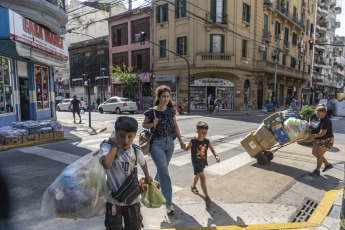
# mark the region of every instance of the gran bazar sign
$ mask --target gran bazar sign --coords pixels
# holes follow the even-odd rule
[[[68,46],[66,41],[55,34],[45,29],[33,22],[28,19],[23,17],[15,12],[10,10],[9,12],[10,24],[10,37],[15,40],[22,42],[56,56],[66,59],[68,59]]]

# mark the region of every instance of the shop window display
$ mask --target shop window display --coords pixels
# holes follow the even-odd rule
[[[190,87],[190,99],[192,103],[191,105],[191,109],[205,109],[206,107],[206,99],[207,101],[206,92],[206,87]]]
[[[48,108],[49,110],[49,93],[48,86],[49,88],[48,77],[48,69],[49,68],[36,65],[35,66],[35,79],[36,87],[37,105],[37,109],[44,109]]]
[[[220,103],[220,109],[228,109],[232,110],[233,108],[233,100],[234,88],[227,87],[221,88],[222,87],[218,87],[216,88],[217,92],[217,98],[220,98],[221,102]]]
[[[10,59],[6,58],[0,57],[0,114],[11,113],[13,112],[13,102],[12,85],[12,81],[10,73]]]

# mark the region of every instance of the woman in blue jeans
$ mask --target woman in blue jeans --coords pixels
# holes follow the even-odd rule
[[[144,112],[145,118],[143,122],[143,127],[149,129],[153,132],[151,143],[150,153],[157,169],[154,179],[160,182],[161,191],[167,202],[166,205],[167,213],[169,214],[174,212],[174,208],[172,202],[172,185],[169,173],[168,166],[174,150],[174,141],[177,137],[182,148],[186,147],[182,140],[179,128],[176,121],[177,112],[171,100],[171,91],[168,86],[162,85],[157,88],[155,100],[153,108],[150,108]]]

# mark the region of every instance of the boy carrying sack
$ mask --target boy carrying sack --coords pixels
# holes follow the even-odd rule
[[[201,182],[201,186],[205,197],[205,202],[207,206],[212,202],[207,192],[206,179],[204,172],[205,165],[208,165],[207,158],[207,152],[208,148],[210,148],[218,164],[220,161],[220,159],[213,148],[210,141],[204,137],[207,137],[208,127],[207,123],[199,121],[196,126],[198,137],[191,140],[186,148],[183,148],[183,150],[187,151],[191,148],[191,158],[194,171],[194,175],[195,175],[193,183],[191,187],[191,191],[195,194],[199,194],[196,186],[200,177]]]
[[[147,183],[151,183],[153,181],[151,176],[149,174],[146,162],[143,154],[138,146],[132,144],[138,129],[138,124],[135,119],[127,116],[123,116],[118,118],[115,123],[115,132],[116,138],[110,138],[109,141],[104,141],[101,145],[101,149],[99,152],[99,158],[102,165],[106,170],[107,178],[107,182],[112,192],[108,194],[108,201],[106,205],[105,222],[106,230],[113,230],[122,229],[122,216],[124,219],[125,225],[125,229],[136,230],[142,228],[142,216],[140,212],[140,194],[142,190],[138,184],[137,173],[137,164],[139,164],[144,172]],[[126,196],[126,194],[138,194],[137,197]],[[133,177],[130,183],[127,179]],[[128,186],[122,186],[129,182]]]

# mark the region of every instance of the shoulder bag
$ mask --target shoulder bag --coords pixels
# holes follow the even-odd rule
[[[139,137],[139,145],[144,155],[150,155],[150,146],[153,133],[154,133],[155,127],[154,128],[151,134],[150,133],[150,129],[144,129],[140,132]],[[154,119],[156,118],[155,109],[153,109],[154,115]]]
[[[121,186],[116,192],[116,193],[112,191],[111,194],[112,198],[116,200],[121,203],[124,203],[128,205],[132,204],[136,198],[140,197],[139,196],[143,191],[142,187],[138,181],[137,168],[137,156],[138,146],[132,145],[135,155],[136,159],[135,160],[135,164],[132,173],[127,177],[125,181]]]

